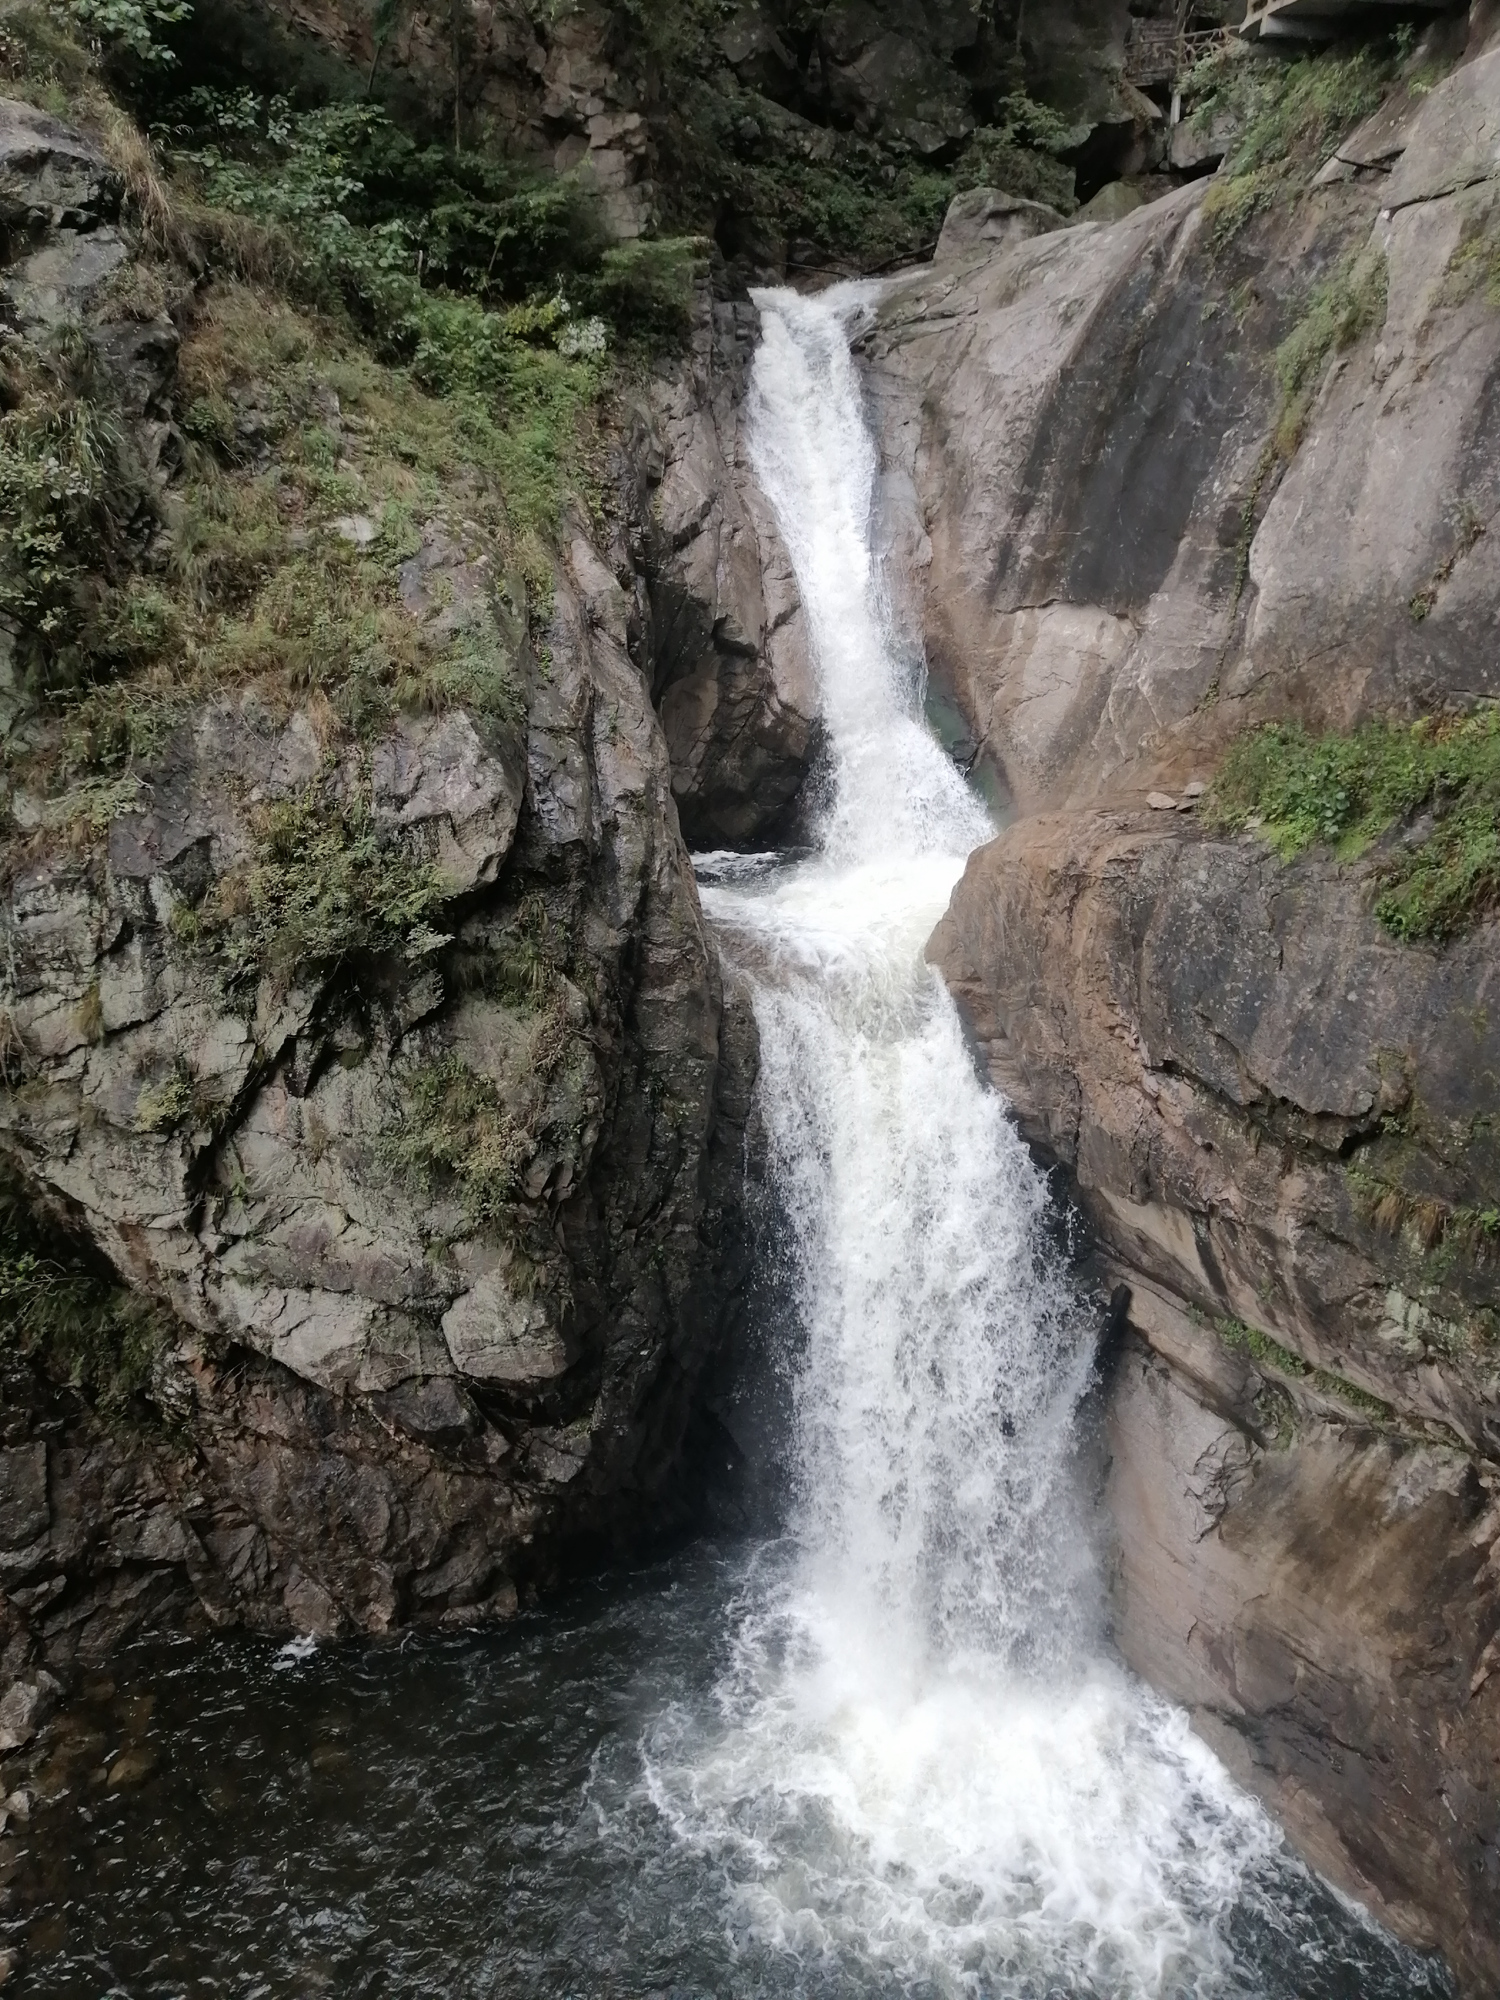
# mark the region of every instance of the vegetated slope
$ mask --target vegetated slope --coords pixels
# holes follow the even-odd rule
[[[615,226],[627,234],[652,226],[710,237],[736,285],[792,269],[812,273],[877,269],[930,252],[953,194],[986,184],[1069,211],[1130,157],[1165,167],[1166,110],[1123,81],[1122,58],[1133,15],[1122,0],[1069,0],[1041,9],[1006,0],[876,0],[858,7],[801,0],[582,0],[566,6],[514,4],[478,15],[397,2],[371,11],[332,1],[294,14],[374,95],[417,108],[432,128],[473,135],[502,131],[510,148],[596,180]],[[198,14],[204,40],[234,44],[235,14],[218,0]],[[1176,6],[1161,0],[1136,12],[1172,19]],[[1207,6],[1196,15],[1228,17],[1228,6]]]

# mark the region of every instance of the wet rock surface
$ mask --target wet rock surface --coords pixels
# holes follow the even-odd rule
[[[820,743],[817,687],[792,563],[747,458],[744,409],[748,370],[760,329],[753,305],[716,305],[700,325],[691,366],[659,390],[642,416],[643,433],[634,455],[645,474],[638,512],[651,524],[642,536],[654,694],[671,758],[673,789],[685,838],[692,849],[768,847],[788,832]]]

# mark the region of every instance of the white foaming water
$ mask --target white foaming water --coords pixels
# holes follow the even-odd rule
[[[847,335],[864,294],[846,286],[815,300],[766,293],[750,410],[753,458],[793,556],[818,662],[835,777],[814,859],[781,868],[706,870],[705,905],[753,986],[763,1062],[759,1089],[802,1329],[795,1394],[796,1486],[789,1548],[768,1555],[745,1595],[713,1724],[674,1710],[647,1737],[651,1794],[681,1837],[723,1862],[748,1936],[838,1958],[851,1972],[938,1993],[1153,1995],[1239,1991],[1219,1928],[1247,1876],[1278,1849],[1276,1832],[1184,1725],[1107,1661],[1096,1638],[1098,1592],[1074,1485],[1074,1416],[1092,1369],[1089,1333],[1045,1243],[1045,1188],[998,1100],[977,1078],[953,1006],[922,951],[971,850],[991,834],[984,812],[918,720],[918,698],[891,645],[869,539],[875,465]]]

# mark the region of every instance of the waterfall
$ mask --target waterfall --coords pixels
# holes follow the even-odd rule
[[[1093,1367],[1089,1331],[1048,1240],[1046,1188],[996,1096],[978,1080],[954,1008],[922,951],[971,850],[991,834],[984,811],[920,723],[920,695],[891,642],[870,535],[875,466],[848,335],[866,294],[844,286],[815,300],[767,292],[749,411],[752,457],[794,561],[817,662],[834,769],[813,855],[790,862],[706,856],[703,898],[730,959],[750,976],[763,1056],[759,1103],[787,1239],[781,1247],[799,1313],[790,1535],[757,1564],[739,1606],[713,1725],[672,1710],[647,1733],[647,1777],[660,1812],[727,1872],[746,1933],[934,1993],[1159,1995],[1235,1991],[1222,1918],[1277,1843],[1272,1827],[1174,1713],[1112,1665],[1100,1640],[1102,1594],[1077,1484],[1075,1418]]]

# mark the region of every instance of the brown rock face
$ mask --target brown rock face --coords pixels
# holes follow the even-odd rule
[[[690,366],[660,388],[643,417],[643,434],[633,453],[644,479],[636,510],[652,524],[640,543],[648,585],[653,690],[671,758],[673,787],[685,839],[694,850],[767,846],[786,832],[820,741],[816,682],[792,564],[746,455],[744,424],[745,373],[758,336],[758,316],[748,303],[717,306],[701,321]]]
[[[1447,1948],[1472,1991],[1494,1992],[1493,1909],[1499,1883],[1494,1846],[1495,1650],[1488,1638],[1500,1575],[1500,1507],[1465,1452],[1392,1437],[1371,1441],[1308,1403],[1291,1415],[1249,1357],[1226,1356],[1221,1343],[1142,1289],[1135,1310],[1151,1331],[1124,1346],[1112,1381],[1110,1501],[1119,1539],[1117,1638],[1128,1656],[1148,1662],[1156,1685],[1192,1710],[1198,1727],[1241,1778],[1270,1796],[1308,1859],[1415,1942]]]
[[[1440,1945],[1472,1993],[1500,1991],[1500,1569],[1500,1290],[1490,1218],[1500,1181],[1495,921],[1480,922],[1444,947],[1398,943],[1375,922],[1375,877],[1403,833],[1348,865],[1318,849],[1285,866],[1255,836],[1211,837],[1192,810],[1229,737],[1268,716],[1345,729],[1373,715],[1459,708],[1499,693],[1492,636],[1497,598],[1492,398],[1500,366],[1500,317],[1452,274],[1474,181],[1496,173],[1473,152],[1500,102],[1500,55],[1480,51],[1378,134],[1382,171],[1342,168],[1296,209],[1215,250],[1193,187],[1108,226],[1086,225],[994,252],[981,246],[891,286],[864,343],[885,452],[884,525],[897,613],[1017,806],[1017,821],[973,860],[931,947],[1025,1133],[1069,1173],[1112,1276],[1132,1288],[1132,1328],[1112,1374],[1110,1499],[1120,1540],[1116,1629],[1129,1662],[1183,1702],[1321,1866],[1414,1938]],[[1290,462],[1266,451],[1277,396],[1269,357],[1301,313],[1313,279],[1365,248],[1385,256],[1385,321],[1327,364]]]

